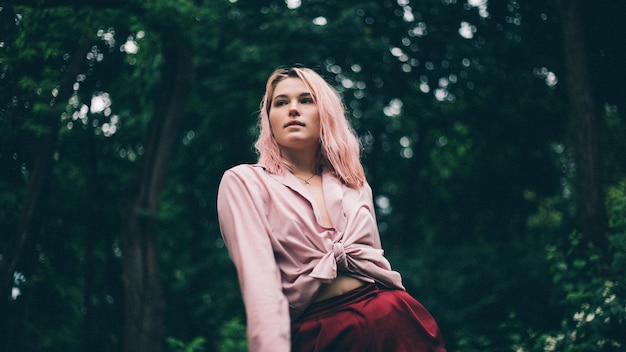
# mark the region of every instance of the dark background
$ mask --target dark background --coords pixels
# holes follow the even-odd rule
[[[464,1],[249,1],[237,0],[26,1],[0,4],[0,301],[0,351],[245,351],[245,318],[234,269],[220,238],[215,209],[216,188],[224,170],[238,163],[255,161],[256,117],[267,76],[277,67],[299,63],[314,68],[340,91],[364,148],[363,161],[375,198],[383,245],[394,268],[402,273],[406,286],[437,318],[450,351],[618,351],[625,348],[626,186],[626,127],[624,122],[626,42],[621,21],[626,5],[621,1],[542,0]]]

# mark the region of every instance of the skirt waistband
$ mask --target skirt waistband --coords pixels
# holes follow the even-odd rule
[[[297,319],[299,321],[316,318],[319,315],[323,315],[328,314],[333,311],[341,309],[346,306],[363,300],[380,291],[380,289],[376,283],[367,283],[361,286],[343,294],[320,301],[311,303],[302,315]]]

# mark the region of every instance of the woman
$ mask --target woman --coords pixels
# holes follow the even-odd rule
[[[389,262],[384,258],[376,222],[371,189],[367,183],[360,160],[360,144],[345,115],[345,110],[338,93],[311,69],[295,67],[276,70],[268,79],[260,113],[260,134],[255,146],[259,153],[258,164],[235,166],[224,173],[218,192],[218,215],[223,238],[236,268],[246,310],[248,342],[250,351],[276,352],[288,351],[446,351],[436,323],[427,310],[404,290],[399,273],[392,271]]]

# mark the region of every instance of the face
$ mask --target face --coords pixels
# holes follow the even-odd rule
[[[301,79],[292,77],[288,77],[277,84],[274,90],[270,107],[269,116],[269,120],[272,133],[280,148],[299,150],[310,148],[317,148],[320,137],[320,121],[318,108],[309,90]]]

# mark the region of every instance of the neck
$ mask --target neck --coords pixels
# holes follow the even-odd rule
[[[310,175],[317,174],[318,170],[317,166],[313,163],[310,164],[300,165],[291,164],[291,172],[296,175],[308,176]]]
[[[292,151],[288,152],[283,151],[283,157],[291,166],[290,170],[293,174],[306,176],[318,173],[318,160],[317,153]]]

